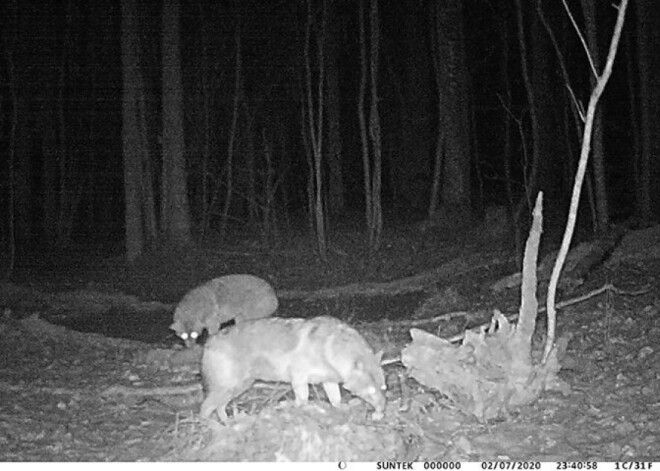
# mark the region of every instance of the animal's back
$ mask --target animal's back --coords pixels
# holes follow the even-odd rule
[[[278,309],[278,300],[273,288],[267,281],[252,275],[229,275],[209,281],[219,307],[219,315],[223,318],[223,322],[233,319],[247,320],[264,318],[273,314]]]
[[[297,347],[299,342],[298,329],[305,320],[299,319],[270,318],[240,323],[209,338],[205,346],[201,369],[205,390],[211,391],[228,387],[233,384],[242,384],[250,378],[257,378],[267,381],[279,381],[279,377],[284,376],[287,365],[282,359]]]
[[[176,307],[174,315],[174,321],[170,328],[186,341],[196,339],[205,328],[210,336],[219,331],[221,325],[232,320],[239,323],[245,320],[263,318],[271,315],[278,309],[278,301],[272,286],[263,279],[250,275],[229,275],[211,280],[187,293]]]

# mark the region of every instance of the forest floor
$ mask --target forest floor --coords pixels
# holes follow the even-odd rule
[[[371,256],[361,233],[348,231],[333,234],[328,262],[319,261],[310,238],[290,236],[268,246],[246,238],[222,244],[203,244],[194,249],[154,251],[127,268],[119,254],[96,245],[21,257],[14,275],[0,293],[0,306],[5,312],[0,324],[0,461],[174,461],[185,460],[268,461],[495,460],[574,461],[660,460],[660,260],[657,249],[594,267],[579,286],[559,294],[559,300],[574,298],[609,284],[617,288],[559,310],[558,332],[572,334],[559,376],[571,387],[566,394],[545,392],[534,404],[513,410],[505,417],[484,422],[459,412],[447,398],[403,377],[403,366],[393,361],[385,366],[388,404],[384,420],[371,421],[366,404],[346,398],[347,408],[331,409],[320,389],[313,389],[309,406],[295,408],[287,385],[259,385],[232,402],[233,416],[225,426],[196,417],[202,392],[193,387],[186,397],[130,395],[130,388],[151,388],[200,383],[196,370],[158,367],[158,356],[179,348],[177,340],[168,329],[172,312],[166,309],[144,311],[67,309],[38,299],[37,293],[104,293],[110,296],[132,295],[143,302],[176,303],[187,290],[208,279],[231,273],[251,273],[269,280],[278,290],[314,290],[357,283],[391,281],[430,271],[460,259],[464,262],[454,276],[440,278],[429,288],[397,295],[339,296],[324,298],[282,297],[278,314],[287,317],[336,316],[350,323],[393,358],[407,341],[407,321],[446,339],[488,319],[494,308],[511,315],[518,312],[520,287],[494,292],[491,283],[519,270],[505,243],[477,228],[466,235],[413,227],[386,232],[382,249]],[[421,320],[452,312],[467,314],[423,324]],[[107,393],[117,386],[126,386],[127,395]],[[546,324],[539,315],[538,336],[542,338]],[[19,288],[21,296],[2,296],[8,292]]]

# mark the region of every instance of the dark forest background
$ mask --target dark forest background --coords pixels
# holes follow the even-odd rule
[[[516,240],[527,229],[531,203],[538,189],[546,192],[546,232],[557,235],[564,226],[582,138],[582,114],[595,81],[586,48],[598,73],[602,70],[617,14],[616,5],[600,0],[487,1],[483,0],[392,1],[340,0],[274,1],[7,0],[0,7],[0,241],[4,261],[31,250],[86,241],[113,244],[121,242],[130,261],[157,244],[185,244],[208,237],[278,239],[293,231],[307,230],[323,257],[333,233],[349,223],[361,229],[373,250],[378,251],[383,227],[447,220],[478,221],[492,213],[505,220]],[[631,0],[611,78],[599,105],[578,225],[585,237],[605,230],[614,222],[652,223],[660,214],[660,10],[655,0]]]

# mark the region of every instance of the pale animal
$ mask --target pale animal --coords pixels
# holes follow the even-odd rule
[[[256,380],[286,382],[291,384],[298,405],[306,403],[309,395],[309,384],[321,384],[332,406],[339,407],[341,402],[340,383],[347,390],[370,404],[375,410],[373,418],[377,419],[383,416],[385,404],[385,383],[379,355],[375,354],[362,336],[353,328],[333,317],[323,316],[310,319],[296,319],[271,318],[245,322],[222,331],[208,340],[203,353],[201,369],[205,394],[199,415],[208,418],[216,411],[223,422],[227,417],[225,408],[228,402],[249,388]]]

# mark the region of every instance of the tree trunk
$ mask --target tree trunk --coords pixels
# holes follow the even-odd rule
[[[558,137],[562,135],[561,115],[556,104],[562,102],[563,87],[556,86],[561,83],[556,56],[553,52],[552,44],[538,15],[532,10],[533,19],[531,32],[532,50],[532,66],[531,83],[538,129],[535,134],[534,151],[534,166],[538,171],[536,179],[533,169],[529,181],[529,188],[535,196],[537,187],[544,191],[544,206],[545,232],[552,235],[553,230],[560,231],[563,226],[561,222],[565,219],[568,206],[568,183],[562,187],[562,163],[564,159],[559,158],[565,153],[564,145]],[[557,4],[548,6],[557,8]],[[555,236],[561,235],[555,232]]]
[[[234,188],[233,187],[234,167],[233,163],[235,150],[236,137],[238,130],[238,120],[240,99],[242,87],[242,76],[241,78],[242,67],[241,34],[238,23],[236,26],[235,39],[236,50],[235,69],[234,95],[233,100],[231,129],[230,129],[227,149],[226,172],[226,185],[225,198],[223,206],[221,229],[221,237],[224,238],[227,230],[229,215]]]
[[[365,213],[367,230],[372,227],[372,200],[370,188],[371,176],[371,170],[369,152],[369,143],[367,131],[365,104],[367,79],[368,77],[366,45],[366,36],[364,14],[364,0],[359,0],[359,20],[360,64],[360,79],[357,108],[360,130],[360,137],[363,168],[363,184],[365,200]]]
[[[539,148],[538,148],[540,140],[539,136],[540,128],[535,100],[529,68],[529,62],[526,45],[524,25],[524,14],[521,0],[515,0],[516,8],[517,34],[518,43],[520,50],[520,59],[522,79],[523,84],[529,109],[530,124],[532,137],[532,155],[526,155],[526,151],[527,147],[524,133],[521,134],[524,161],[529,163],[530,168],[523,166],[524,189],[525,193],[524,197],[518,205],[515,212],[515,218],[516,222],[520,223],[522,215],[526,213],[524,208],[529,208],[530,212],[532,207],[533,196],[535,192],[538,170]],[[524,231],[527,224],[517,224],[520,225],[515,229]]]
[[[370,250],[375,253],[380,247],[383,223],[381,202],[382,160],[380,117],[378,106],[379,98],[378,93],[379,43],[380,30],[378,8],[378,0],[371,0],[370,21],[370,77],[371,83],[370,132],[373,154],[373,173],[370,185],[372,208],[372,225],[370,232]]]
[[[324,50],[326,41],[328,5],[326,0],[322,1],[321,24],[319,28],[312,9],[312,0],[306,0],[307,12],[304,43],[304,60],[305,70],[304,95],[301,105],[303,127],[302,131],[303,143],[305,147],[309,172],[307,182],[309,217],[309,221],[316,238],[317,247],[322,261],[327,262],[327,240],[324,201],[322,164],[323,150],[324,120],[325,115],[324,106],[325,87]],[[311,54],[312,32],[313,24],[315,32],[317,71],[316,78],[312,72],[313,59]]]
[[[639,89],[638,70],[634,58],[636,54],[636,45],[637,39],[631,35],[627,35],[626,39],[626,79],[628,95],[628,100],[629,112],[628,117],[630,129],[631,146],[630,147],[633,164],[629,170],[633,183],[632,193],[634,197],[634,214],[639,217],[641,214],[639,204],[644,198],[644,194],[649,195],[649,187],[644,188],[643,178],[646,178],[648,185],[649,175],[643,175],[641,171],[641,133]],[[648,171],[648,167],[644,170]]]
[[[431,183],[429,174],[433,137],[431,123],[431,103],[428,96],[432,96],[430,71],[428,64],[428,49],[427,30],[424,26],[424,3],[413,0],[402,1],[404,31],[402,49],[403,62],[401,65],[403,78],[402,83],[403,99],[401,103],[400,120],[399,155],[406,158],[393,159],[390,171],[396,175],[397,191],[413,209],[423,210],[427,202]]]
[[[311,59],[308,51],[306,64],[307,68],[310,136],[314,154],[315,220],[317,243],[321,260],[327,261],[327,241],[324,205],[323,199],[324,195],[322,185],[323,180],[322,175],[323,140],[324,126],[325,68],[325,52],[328,12],[327,0],[323,0],[322,22],[320,32],[317,28],[316,35],[318,68],[317,101],[318,111],[314,113],[314,101],[312,96]],[[308,27],[311,27],[311,0],[308,0]],[[310,39],[308,34],[308,44]]]
[[[338,57],[339,52],[340,36],[343,30],[339,24],[340,18],[337,14],[337,0],[329,3],[330,26],[329,37],[326,48],[327,64],[327,109],[328,137],[325,156],[328,167],[328,209],[330,213],[336,215],[343,212],[345,205],[345,192],[342,168],[342,150],[340,92],[339,82]]]
[[[254,114],[244,98],[242,108],[244,111],[246,122],[245,128],[246,130],[246,143],[247,155],[245,159],[246,175],[247,196],[246,207],[250,227],[253,227],[259,223],[259,198],[257,194],[257,181],[258,173],[256,168],[257,162],[257,147],[254,142],[258,142],[259,136],[255,123]]]
[[[30,148],[29,117],[28,100],[18,83],[14,92],[12,127],[13,143],[13,167],[12,171],[13,177],[11,181],[13,197],[13,215],[16,240],[18,247],[23,243],[30,242],[33,237],[33,229],[31,221],[33,217],[32,186],[33,175]],[[13,80],[17,80],[21,78],[17,73]]]
[[[67,73],[71,68],[70,53],[71,45],[72,13],[72,0],[68,0],[66,6],[66,24],[59,66],[58,89],[58,114],[57,118],[59,147],[58,152],[58,197],[59,202],[56,226],[56,238],[58,244],[64,244],[70,236],[65,229],[66,220],[73,195],[73,189],[71,172],[72,152],[68,145],[67,118],[66,111],[68,107],[67,98],[65,94],[67,87]]]
[[[440,58],[439,35],[432,31],[431,36],[431,50],[436,89],[438,96],[438,110],[439,118],[436,127],[436,145],[434,154],[434,163],[428,209],[427,214],[427,218],[430,222],[434,217],[438,209],[441,185],[441,181],[443,166],[444,146],[443,121],[441,115],[442,111],[440,105],[444,85],[442,81]],[[434,6],[431,14],[436,15],[436,10]]]
[[[125,223],[125,237],[126,255],[129,262],[133,261],[143,252],[143,232],[140,207],[141,163],[143,144],[139,133],[138,108],[138,93],[142,86],[142,82],[139,71],[137,10],[135,4],[135,0],[122,0],[121,51],[123,78],[122,121],[122,139],[124,162]]]
[[[200,189],[196,200],[198,205],[197,209],[199,212],[194,220],[198,221],[207,221],[207,214],[210,209],[211,196],[209,182],[209,172],[211,157],[211,149],[212,131],[211,126],[212,104],[212,97],[210,65],[208,52],[210,40],[208,21],[206,21],[205,15],[204,4],[199,2],[200,15],[199,20],[201,27],[200,32],[202,45],[201,58],[201,75],[200,80],[202,85],[203,115],[203,136],[200,174],[197,181]],[[200,224],[202,238],[207,228],[203,222]]]
[[[514,192],[513,187],[514,183],[511,166],[512,152],[512,119],[511,110],[513,102],[512,95],[512,86],[509,74],[510,48],[510,43],[509,22],[507,16],[508,5],[502,8],[502,18],[501,22],[502,34],[502,55],[500,63],[500,91],[505,109],[504,112],[504,120],[502,132],[504,136],[502,163],[504,173],[505,183],[504,181],[507,203],[507,216],[509,229],[510,233],[513,237],[513,241],[516,258],[516,265],[519,266],[522,262],[518,254],[522,254],[522,243],[519,232],[516,227],[517,222],[515,213]]]
[[[564,162],[562,178],[564,182],[573,181],[576,171],[576,160],[574,156],[574,145],[572,141],[573,134],[570,130],[572,124],[575,130],[576,139],[580,140],[584,127],[581,106],[574,94],[566,62],[559,42],[543,11],[543,4],[539,0],[536,10],[539,18],[555,51],[556,59],[561,72],[564,85],[568,93],[564,94],[564,100],[567,104],[563,106],[564,111],[562,117],[564,132],[564,139],[567,158]],[[592,229],[596,230],[599,226],[598,219],[598,211],[596,207],[596,198],[593,187],[592,178],[588,177],[585,181],[586,189],[586,196],[590,211]],[[568,44],[569,40],[576,33],[563,26],[562,31],[561,44]],[[605,182],[603,178],[603,188],[605,188]],[[569,112],[572,119],[568,120]],[[601,110],[596,110],[599,114]],[[602,146],[600,152],[602,153]]]
[[[8,246],[7,275],[11,275],[15,267],[17,243],[16,209],[16,141],[19,116],[18,112],[19,104],[16,81],[16,75],[13,57],[15,51],[9,50],[5,51],[7,67],[7,84],[12,107],[12,111],[9,124],[8,145],[8,212],[7,242]],[[16,10],[16,5],[12,5],[14,10],[13,21],[14,19],[14,36],[12,39],[15,41],[17,34],[16,20],[18,16]],[[0,231],[0,241],[3,240],[4,234]]]
[[[162,29],[163,108],[162,112],[163,118],[162,133],[163,171],[161,189],[161,229],[168,241],[178,245],[185,245],[191,242],[190,221],[185,164],[185,149],[183,129],[183,88],[181,74],[180,39],[179,31],[180,11],[178,0],[165,0],[163,6]]]
[[[41,149],[43,161],[42,180],[42,196],[43,216],[42,221],[43,235],[48,243],[54,244],[56,240],[57,204],[57,140],[54,125],[56,121],[51,110],[44,110],[40,111],[39,122],[39,126],[41,138]]]
[[[140,173],[139,178],[140,183],[138,200],[140,205],[140,216],[143,229],[143,242],[153,244],[159,236],[159,231],[158,222],[156,216],[156,198],[154,180],[156,176],[156,172],[149,144],[149,131],[154,128],[148,123],[148,118],[157,114],[153,107],[148,105],[155,100],[147,100],[148,90],[145,89],[143,82],[144,79],[140,71],[137,76],[140,81],[140,88],[136,90],[139,149],[138,147],[140,163],[139,168]]]
[[[596,217],[597,225],[594,229],[598,232],[605,230],[609,224],[609,206],[607,192],[607,183],[604,165],[602,120],[603,114],[602,108],[598,108],[594,118],[592,141],[592,159],[596,197]],[[601,57],[598,39],[597,16],[597,4],[596,0],[581,0],[582,9],[585,21],[586,37],[592,61],[598,71],[600,69]],[[592,88],[596,86],[597,78],[592,74],[590,74],[590,83]]]
[[[448,210],[462,212],[469,211],[470,203],[470,122],[468,84],[469,78],[466,65],[465,42],[463,27],[462,2],[458,0],[448,0],[435,3],[435,32],[437,36],[438,70],[437,70],[439,122],[444,139],[444,146],[442,201]]]
[[[658,158],[660,154],[660,128],[657,123],[660,115],[660,61],[657,49],[658,30],[660,26],[659,11],[656,0],[639,0],[635,5],[637,16],[637,38],[639,77],[640,88],[639,92],[640,100],[640,134],[641,148],[638,172],[639,178],[639,187],[636,192],[636,199],[637,213],[643,222],[649,222],[660,215],[660,192],[656,190],[660,184],[660,164]]]

